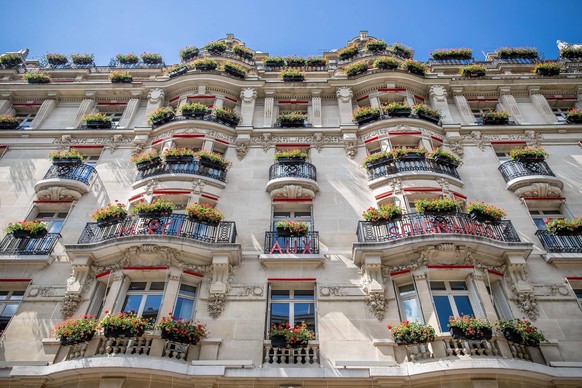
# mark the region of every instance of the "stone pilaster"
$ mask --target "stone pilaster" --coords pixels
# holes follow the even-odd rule
[[[337,97],[340,116],[340,125],[353,125],[352,119],[353,119],[352,115],[353,107],[352,103],[353,93],[350,87],[339,87],[336,91],[336,97]]]
[[[161,107],[163,103],[165,98],[165,94],[163,90],[161,89],[152,89],[148,94],[148,100],[146,110],[146,116],[153,112],[155,110]]]
[[[238,126],[243,126],[252,127],[253,117],[257,95],[257,92],[255,88],[243,88],[240,93],[240,97],[242,101],[241,110],[241,122]]]
[[[123,298],[119,298],[121,291],[129,287],[130,279],[124,276],[123,272],[120,270],[110,275],[113,279],[110,284],[109,292],[103,306],[101,319],[105,315],[105,311],[108,311],[110,313],[116,312],[120,310],[122,306],[120,306],[123,302]],[[119,306],[115,305],[118,304]]]
[[[174,304],[176,300],[179,290],[182,271],[183,270],[173,267],[168,268],[169,273],[168,280],[165,287],[164,296],[162,304],[160,307],[160,311],[164,313],[158,315],[158,319],[160,320],[170,312],[174,312]]]
[[[380,101],[379,97],[377,93],[373,93],[375,94],[369,94],[368,98],[369,98],[371,108],[372,107],[379,107],[380,105]]]
[[[0,99],[0,114],[2,115],[6,114],[10,114],[13,109],[12,108],[12,103],[10,100],[6,99]]]
[[[577,93],[577,101],[575,104],[575,108],[579,110],[582,110],[582,88],[578,88]]]
[[[453,89],[453,98],[455,105],[461,116],[461,124],[471,124],[475,123],[475,118],[467,101],[464,95],[462,95],[462,89]]]
[[[264,122],[263,127],[272,127],[274,120],[274,90],[265,90],[264,109]]]
[[[474,281],[477,293],[481,301],[484,310],[485,316],[489,321],[493,322],[498,319],[495,309],[488,292],[486,287],[485,280],[485,274],[480,270],[475,269],[475,272],[471,275]]]
[[[135,115],[140,104],[140,100],[137,98],[131,98],[127,104],[120,121],[119,122],[119,128],[128,128]]]
[[[43,101],[43,102],[31,124],[29,129],[36,129],[40,127],[49,114],[53,111],[57,104],[56,99],[47,99]]]
[[[549,104],[544,96],[540,92],[540,87],[530,87],[529,90],[530,98],[533,104],[537,109],[538,112],[546,123],[551,124],[555,123],[557,120]]]
[[[86,114],[92,113],[95,109],[96,103],[94,99],[94,92],[85,92],[86,97],[81,103],[74,119],[71,123],[68,129],[78,128],[81,122],[81,117]]]
[[[308,120],[312,123],[313,127],[322,127],[322,115],[321,94],[321,90],[312,90],[312,109],[311,114]]]
[[[515,99],[510,93],[510,88],[506,87],[500,87],[499,90],[500,94],[500,98],[499,100],[504,110],[509,112],[513,120],[514,121],[519,124],[526,124],[526,120],[521,112]]]
[[[219,108],[223,108],[224,106],[224,98],[221,96],[216,96],[214,103],[214,107]]]
[[[427,276],[425,270],[418,270],[413,272],[413,276],[415,281],[415,285],[423,315],[425,322],[429,324],[434,327],[438,332],[439,324],[434,310],[432,296],[429,287]],[[446,327],[444,330],[446,331]]]
[[[432,108],[437,110],[441,112],[441,120],[443,124],[448,124],[453,123],[453,119],[448,106],[447,99],[448,93],[443,85],[433,85],[430,89],[429,96]]]

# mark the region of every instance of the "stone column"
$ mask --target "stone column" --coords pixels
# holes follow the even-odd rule
[[[321,94],[321,90],[317,90],[312,90],[312,111],[309,120],[312,123],[313,127],[322,127],[322,117]]]
[[[264,122],[263,127],[272,127],[274,120],[274,94],[275,94],[274,90],[265,90],[264,111]]]
[[[182,275],[182,270],[171,266],[168,270],[169,272],[169,276],[165,288],[162,305],[160,307],[160,311],[163,313],[158,315],[158,322],[170,312],[174,312],[175,303],[179,290],[181,277]]]
[[[30,129],[36,129],[40,127],[44,121],[53,110],[56,106],[56,98],[52,99],[53,98],[44,100],[30,126]]]
[[[454,121],[450,112],[449,107],[447,100],[448,93],[443,85],[434,85],[430,87],[429,96],[432,108],[440,111],[441,115],[441,120],[443,124],[449,124],[454,122]]]
[[[499,87],[500,98],[500,102],[504,110],[508,111],[515,122],[519,124],[526,124],[526,119],[522,114],[513,95],[510,94],[510,88],[506,87]]]
[[[456,106],[461,116],[461,124],[475,124],[475,118],[467,101],[464,95],[462,95],[462,89],[453,89],[453,99]]]
[[[353,125],[353,108],[352,101],[353,93],[350,87],[339,87],[336,91],[336,97],[337,97],[340,116],[340,125]]]
[[[243,88],[240,93],[240,97],[242,101],[241,108],[241,115],[242,117],[239,126],[252,127],[253,117],[254,113],[257,94],[257,90],[254,88]]]
[[[120,295],[123,290],[129,288],[130,279],[124,276],[123,272],[120,270],[110,275],[108,275],[113,277],[106,300],[103,306],[101,318],[105,315],[104,311],[108,311],[109,313],[113,313],[119,311],[115,309],[121,309],[121,304]]]
[[[130,124],[134,117],[140,104],[140,98],[131,98],[128,103],[119,122],[119,128],[127,128]]]
[[[80,105],[74,120],[72,121],[70,125],[67,129],[71,129],[78,128],[81,122],[81,117],[86,114],[91,113],[95,110],[96,104],[94,98],[95,96],[94,92],[86,92],[85,94],[86,98],[82,101]]]

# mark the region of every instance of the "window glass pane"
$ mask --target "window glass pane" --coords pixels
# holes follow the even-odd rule
[[[311,213],[309,212],[295,212],[295,217],[311,217]]]
[[[452,281],[450,284],[451,290],[467,290],[467,286],[465,282]]]
[[[469,297],[465,295],[455,295],[454,298],[457,309],[458,312],[460,316],[465,315],[474,315],[474,313],[470,303]]]
[[[453,315],[453,311],[450,304],[448,296],[433,296],[433,298],[436,310],[440,328],[441,328],[441,332],[446,332],[449,330],[448,327],[449,317]]]
[[[147,298],[142,315],[144,318],[156,320],[158,315],[160,306],[162,301],[162,295],[148,295]]]
[[[409,285],[406,285],[399,287],[399,293],[401,297],[405,297],[410,295],[414,295],[415,294],[415,290],[413,285],[411,284],[407,284]]]
[[[145,290],[147,283],[145,282],[132,282],[129,287],[129,291],[141,290]]]
[[[314,303],[294,303],[294,324],[300,323],[304,321],[308,326],[310,330],[314,330],[315,324],[315,318]]]
[[[543,218],[533,218],[533,222],[534,222],[538,230],[545,230],[545,223]]]
[[[290,217],[291,215],[291,213],[289,212],[274,212],[273,215],[275,217]]]
[[[178,319],[188,320],[192,319],[194,306],[194,300],[178,297],[175,310],[173,315]]]
[[[432,281],[430,282],[431,290],[446,290],[445,282],[439,281]]]
[[[294,293],[294,299],[311,300],[315,299],[314,298],[314,291],[312,290],[295,290]]]
[[[163,282],[152,282],[150,286],[150,290],[154,290],[163,291],[165,286],[165,283]]]
[[[197,290],[195,286],[193,286],[182,284],[180,287],[180,294],[183,295],[187,296],[196,297],[196,292]]]
[[[582,298],[582,289],[575,289],[573,290],[577,298]]]
[[[49,222],[47,223],[49,227],[48,233],[59,233],[62,229],[63,225],[63,221],[59,220],[51,222]]]
[[[415,297],[414,298],[408,299],[402,301],[404,312],[404,319],[411,321],[416,321],[423,322],[423,319],[418,301]]]
[[[271,293],[271,299],[289,299],[289,290],[272,290]]]
[[[143,295],[129,295],[125,297],[127,298],[126,299],[122,310],[125,312],[133,312],[137,313],[139,310]]]
[[[7,304],[2,312],[1,316],[4,317],[8,317],[8,318],[12,317],[15,313],[18,307],[18,304]]]
[[[8,299],[8,297],[9,291],[0,291],[0,300],[4,300]]]
[[[273,303],[271,306],[271,324],[283,324],[289,322],[290,318],[289,309],[289,304],[285,303]]]
[[[13,300],[22,300],[24,295],[25,291],[14,291],[11,296],[10,299]]]

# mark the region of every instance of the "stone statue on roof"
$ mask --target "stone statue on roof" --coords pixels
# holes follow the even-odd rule
[[[566,48],[578,49],[582,49],[582,44],[570,44],[566,42],[561,40],[557,40],[557,45],[560,51]]]

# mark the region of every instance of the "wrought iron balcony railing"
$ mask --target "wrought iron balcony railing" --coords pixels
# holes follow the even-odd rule
[[[137,176],[136,181],[165,174],[188,174],[204,176],[224,182],[225,182],[227,170],[211,168],[202,164],[199,161],[195,160],[189,163],[162,164],[143,171],[140,171]]]
[[[556,177],[546,162],[528,162],[508,161],[500,165],[498,169],[501,173],[506,182],[508,182],[519,177],[539,175],[545,176],[549,176]]]
[[[276,163],[271,166],[269,172],[269,180],[281,178],[303,178],[312,180],[316,182],[316,168],[313,164],[306,162],[296,163],[290,164]]]
[[[457,168],[452,166],[440,164],[431,159],[405,160],[399,160],[395,160],[378,163],[367,167],[368,175],[368,180],[371,181],[382,177],[404,172],[414,172],[421,171],[437,173],[448,175],[457,179],[461,179],[457,171]]]
[[[484,223],[476,221],[468,214],[464,213],[453,213],[448,215],[408,214],[403,215],[401,219],[382,224],[364,221],[360,221],[357,228],[357,237],[359,242],[382,242],[398,240],[406,238],[424,235],[443,234],[452,234],[478,236],[505,242],[521,242],[518,235],[510,220],[502,220],[495,223]]]
[[[179,237],[211,243],[235,243],[236,237],[236,227],[234,222],[228,221],[220,222],[218,226],[214,226],[190,220],[188,216],[183,214],[170,214],[172,215],[153,218],[136,216],[128,217],[120,223],[104,227],[100,227],[95,223],[87,223],[79,239],[78,244],[90,244],[122,237],[133,236],[164,236]]]
[[[84,183],[88,185],[91,180],[96,173],[96,169],[91,166],[86,164],[80,164],[76,166],[51,166],[48,171],[44,176],[43,180],[52,179],[66,179],[75,180]]]
[[[194,120],[214,122],[227,126],[231,128],[235,128],[238,124],[233,121],[228,120],[217,116],[213,114],[206,114],[202,116],[194,116],[188,117],[180,115],[178,116],[174,116],[171,120],[164,122],[160,124],[153,124],[152,127],[154,129],[171,122],[183,121],[190,120]]]
[[[536,234],[540,240],[546,251],[553,253],[582,253],[582,235],[570,235],[572,236],[550,234],[544,230],[538,230]]]
[[[58,240],[62,236],[58,233],[50,233],[41,238],[32,238],[28,239],[24,238],[15,238],[11,233],[5,236],[0,243],[0,254],[34,255],[49,255],[53,250]]]
[[[267,254],[319,254],[319,233],[315,231],[309,232],[306,236],[298,237],[282,237],[275,231],[267,231],[265,234],[265,240],[264,253]]]

